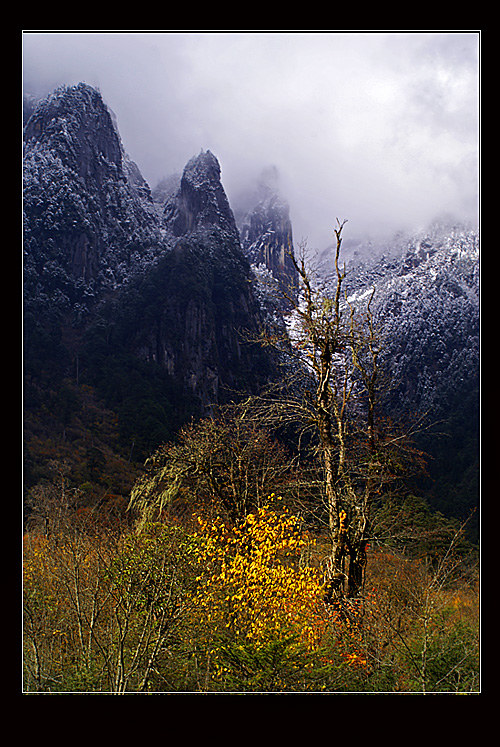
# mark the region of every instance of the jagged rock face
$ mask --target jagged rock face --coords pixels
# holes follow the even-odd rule
[[[86,284],[102,285],[119,283],[130,271],[131,255],[146,253],[157,240],[159,229],[155,224],[155,213],[150,193],[136,166],[127,158],[111,116],[98,91],[84,84],[59,89],[38,104],[27,122],[24,133],[24,241],[26,258],[42,283],[48,269],[58,266],[61,273],[66,273],[66,286]]]
[[[240,232],[242,248],[251,263],[256,266],[264,265],[272,274],[284,293],[294,293],[297,287],[297,275],[290,255],[293,251],[293,236],[288,204],[280,196],[277,189],[277,171],[272,167],[263,173],[257,190],[256,203],[244,216],[240,223]]]
[[[171,247],[154,269],[154,292],[147,292],[146,310],[147,324],[141,326],[134,343],[137,354],[162,366],[190,392],[198,398],[204,410],[231,397],[239,390],[252,389],[269,375],[269,361],[255,345],[249,345],[247,337],[258,334],[261,313],[252,291],[250,266],[241,249],[237,227],[220,179],[220,167],[214,155],[208,151],[190,160],[184,169],[179,188],[166,204],[163,219]]]
[[[217,159],[210,151],[206,151],[191,159],[184,169],[179,188],[174,196],[168,200],[164,209],[164,222],[176,238],[200,230],[216,228],[224,230],[232,234],[237,235],[234,217],[220,179],[220,167]]]
[[[241,249],[238,231],[221,181],[219,163],[210,150],[188,161],[177,190],[171,192],[162,215],[139,171],[124,152],[113,117],[97,91],[84,84],[59,89],[37,105],[25,125],[24,238],[25,264],[25,349],[29,372],[53,369],[51,376],[65,377],[78,356],[86,362],[89,379],[119,408],[123,403],[115,387],[123,388],[130,413],[130,387],[126,383],[127,367],[137,372],[136,361],[145,365],[141,387],[154,370],[161,371],[162,382],[190,402],[196,400],[202,413],[210,410],[211,406],[233,397],[236,391],[249,391],[269,376],[269,359],[254,345],[249,345],[246,338],[259,332],[260,310],[253,294],[250,266]],[[83,342],[81,351],[72,330],[77,328]],[[183,405],[171,400],[169,407],[175,411]],[[71,338],[71,350],[64,341]]]
[[[25,142],[35,141],[40,145],[48,145],[56,149],[64,165],[71,169],[85,179],[101,183],[106,172],[112,171],[123,178],[121,145],[110,114],[98,92],[89,86],[80,84],[72,88],[62,89],[42,101],[35,110],[25,128]]]

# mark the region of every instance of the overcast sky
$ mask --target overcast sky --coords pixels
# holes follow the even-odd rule
[[[304,239],[312,250],[330,244],[336,217],[348,220],[344,236],[422,227],[444,211],[472,220],[477,217],[478,191],[479,36],[477,31],[435,32],[431,31],[209,32],[85,32],[23,31],[24,92],[45,93],[62,84],[86,82],[99,88],[105,101],[115,113],[124,147],[152,188],[162,176],[181,171],[191,156],[209,148],[220,161],[223,183],[230,200],[268,164],[279,169],[282,193],[290,203],[295,243]]]

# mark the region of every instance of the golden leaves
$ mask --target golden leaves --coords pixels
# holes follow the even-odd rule
[[[213,572],[207,573],[198,591],[199,603],[205,606],[211,622],[256,642],[262,642],[280,634],[284,629],[298,634],[302,643],[310,647],[316,644],[319,630],[318,615],[322,588],[320,575],[312,568],[299,568],[299,560],[302,552],[312,541],[300,528],[301,520],[284,509],[279,513],[266,506],[247,516],[245,520],[230,530],[218,518],[213,521],[199,520],[199,533],[204,541],[201,563]]]

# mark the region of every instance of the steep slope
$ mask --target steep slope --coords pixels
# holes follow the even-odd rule
[[[190,159],[183,172],[178,189],[166,202],[163,213],[163,221],[168,233],[175,239],[184,236],[204,235],[207,231],[230,235],[235,240],[233,252],[239,253],[238,236],[235,220],[222,184],[220,166],[216,157],[208,150]]]
[[[259,307],[253,295],[249,263],[241,252],[238,233],[220,178],[220,165],[210,152],[200,154],[187,165],[177,191],[170,194],[164,210],[159,210],[139,170],[125,154],[116,125],[99,92],[84,84],[59,89],[35,106],[25,126],[24,179],[24,332],[25,405],[30,420],[45,423],[41,430],[55,442],[72,434],[71,418],[81,405],[65,409],[64,422],[54,429],[53,417],[46,418],[57,392],[65,388],[79,401],[83,387],[91,386],[103,408],[116,413],[119,449],[130,458],[144,459],[161,441],[171,437],[187,418],[209,411],[211,406],[267,379],[270,361],[245,340],[259,330]]]
[[[479,435],[479,251],[477,230],[449,220],[436,222],[418,236],[399,236],[385,247],[370,247],[371,253],[361,246],[356,253],[352,252],[347,265],[346,290],[353,305],[362,308],[370,289],[375,288],[373,309],[383,342],[381,361],[391,380],[391,387],[386,396],[385,408],[393,417],[410,418],[416,413],[426,414],[426,423],[433,426],[418,437],[417,444],[429,454],[429,479],[422,483],[434,507],[447,513],[465,517],[478,505]]]
[[[450,405],[451,400],[466,382],[470,382],[477,373],[479,365],[479,253],[477,232],[463,226],[436,223],[422,235],[399,239],[400,253],[389,252],[374,260],[349,264],[346,285],[351,299],[356,303],[370,287],[375,287],[374,308],[384,339],[384,360],[394,380],[391,397],[394,406],[406,407],[408,402],[420,410],[432,409],[437,412]]]
[[[27,269],[36,274],[38,283],[51,285],[50,271],[65,275],[65,286],[71,302],[77,301],[81,288],[92,285],[94,289],[116,285],[131,273],[141,259],[148,261],[160,240],[159,228],[149,188],[136,167],[125,154],[111,115],[98,92],[86,84],[59,89],[38,104],[27,123],[24,132],[24,240]]]
[[[23,198],[24,300],[24,361],[27,386],[55,386],[70,370],[74,373],[78,360],[78,342],[98,303],[108,294],[115,291],[133,275],[139,273],[163,250],[160,226],[148,187],[124,151],[115,123],[99,92],[84,83],[74,86],[60,88],[35,105],[28,101],[29,116],[24,129]],[[28,388],[27,396],[35,390]]]
[[[243,252],[255,268],[265,268],[270,272],[281,292],[295,294],[297,287],[297,275],[290,254],[294,252],[292,224],[290,218],[288,204],[279,193],[278,184],[278,173],[276,167],[270,167],[262,172],[249,208],[243,210],[238,222]]]
[[[142,360],[156,363],[178,382],[187,396],[194,397],[203,412],[216,404],[264,382],[271,372],[269,359],[249,340],[258,333],[261,322],[259,308],[253,294],[249,263],[242,254],[235,221],[220,179],[220,167],[215,156],[208,150],[191,159],[185,167],[178,190],[168,199],[163,212],[165,235],[169,249],[151,270],[129,286],[122,296],[120,306],[127,311],[116,316],[122,320],[121,329],[115,331]],[[132,320],[133,330],[124,322],[127,318]]]
[[[281,193],[279,185],[279,175],[276,167],[271,166],[263,170],[254,188],[243,191],[235,198],[235,212],[242,249],[251,266],[254,293],[258,301],[265,329],[272,336],[287,338],[287,331],[284,317],[291,307],[290,299],[296,299],[298,284],[297,274],[292,258],[294,251],[292,223],[290,217],[289,205]]]

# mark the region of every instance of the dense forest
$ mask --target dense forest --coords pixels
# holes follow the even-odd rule
[[[116,127],[98,92],[83,84],[59,90],[27,110],[25,134],[24,229],[24,362],[23,693],[480,693],[479,546],[477,480],[478,404],[477,235],[449,225],[369,264],[345,261],[344,223],[336,222],[332,246],[317,274],[306,253],[294,250],[286,204],[264,183],[256,203],[243,209],[238,227],[221,184],[218,160],[208,151],[190,160],[183,174],[152,192],[123,150]]]

